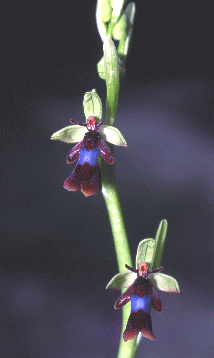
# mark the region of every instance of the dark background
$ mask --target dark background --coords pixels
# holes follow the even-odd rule
[[[101,194],[86,199],[80,192],[71,193],[63,189],[63,182],[73,169],[65,160],[71,145],[50,140],[51,134],[69,124],[69,118],[85,122],[82,105],[84,93],[95,88],[105,102],[105,85],[96,74],[96,64],[102,56],[102,44],[95,25],[95,1],[0,1],[1,48],[0,67],[1,129],[1,198],[0,295],[0,358],[66,358],[85,357],[101,358],[116,357],[121,325],[121,312],[112,308],[121,291],[105,291],[106,284],[117,272],[115,253],[105,205]],[[154,236],[160,220],[166,218],[169,223],[167,242],[163,258],[164,272],[177,278],[182,292],[178,295],[161,293],[164,309],[163,314],[152,312],[156,342],[143,338],[136,357],[213,357],[213,308],[214,200],[214,169],[213,165],[214,145],[213,99],[213,25],[212,10],[206,3],[180,2],[138,1],[134,32],[127,62],[127,73],[122,81],[116,124],[127,140],[128,148],[115,148],[115,159],[118,187],[133,259],[140,240]]]

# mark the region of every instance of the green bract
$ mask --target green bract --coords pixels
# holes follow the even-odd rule
[[[105,64],[104,55],[98,63],[97,66],[97,70],[100,78],[105,80]],[[125,66],[125,62],[118,57],[119,71],[120,77],[123,77],[125,74],[126,69]]]
[[[72,126],[68,126],[54,133],[51,137],[52,140],[59,140],[68,143],[74,143],[78,142],[83,139],[84,135],[87,131],[87,128],[85,127],[81,127],[77,125],[70,125]]]
[[[99,123],[102,117],[102,103],[100,98],[95,89],[94,88],[91,92],[87,92],[85,93],[83,103],[84,111],[86,118],[86,120],[89,116],[93,116]]]
[[[98,63],[97,66],[97,70],[100,78],[105,80],[105,66],[104,55]]]
[[[107,37],[109,39],[113,38],[114,40],[119,41],[117,49],[115,48],[116,53],[118,56],[118,60],[123,62],[122,66],[119,65],[119,69],[120,75],[124,75],[125,71],[125,59],[128,53],[129,46],[134,23],[135,11],[136,10],[134,2],[130,2],[124,10],[123,8],[126,0],[98,0],[97,3],[96,16],[97,26],[102,40],[105,45]],[[108,77],[106,74],[106,57],[104,52],[104,57],[98,62],[97,67],[98,73],[101,78],[106,80]],[[108,92],[108,83],[106,83],[107,87]]]
[[[167,220],[162,220],[158,228],[155,240],[151,238],[145,239],[140,242],[138,246],[136,258],[136,269],[138,269],[139,264],[143,262],[147,264],[149,269],[155,269],[159,267],[154,265],[154,264],[157,252],[157,248],[161,242],[165,241],[167,226]],[[168,275],[161,273],[154,273],[149,275],[149,278],[155,287],[163,291],[176,293],[180,292],[178,283],[176,279]],[[134,281],[137,277],[137,273],[124,271],[114,276],[108,284],[106,288],[114,289],[125,288],[129,287]]]
[[[164,247],[166,238],[167,230],[168,225],[167,220],[162,220],[159,225],[155,238],[156,248],[156,252],[153,264],[153,268],[156,268],[160,266],[161,264]]]

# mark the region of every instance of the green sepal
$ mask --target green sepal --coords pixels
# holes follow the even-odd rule
[[[158,268],[161,264],[164,247],[166,239],[167,229],[168,224],[166,219],[164,219],[160,222],[155,238],[156,250],[155,259],[154,257],[153,267],[154,269]]]
[[[111,18],[112,10],[112,8],[109,0],[102,0],[101,3],[101,12],[102,22],[109,22]]]
[[[110,125],[114,124],[114,120],[117,109],[118,100],[120,84],[119,79],[119,67],[117,51],[115,46],[112,40],[108,37],[107,37],[104,42],[104,53],[105,73],[105,77],[107,90],[106,107],[106,116],[107,124],[111,124]]]
[[[149,269],[152,269],[156,250],[155,240],[151,238],[148,238],[141,241],[138,246],[136,258],[136,268],[138,269],[140,263],[142,263],[142,262],[147,264]]]
[[[102,103],[100,98],[95,89],[94,88],[91,92],[87,92],[85,93],[83,103],[84,111],[86,118],[86,119],[90,116],[91,116],[95,117],[99,124],[100,120],[101,122],[102,114]]]
[[[114,39],[119,41],[125,39],[127,36],[127,17],[125,13],[120,17],[120,19],[119,20],[114,27],[113,32],[113,37]]]
[[[105,141],[115,145],[127,147],[127,143],[125,139],[119,130],[112,126],[104,125],[99,129],[99,133],[101,134]]]
[[[179,293],[180,291],[178,283],[176,279],[168,275],[161,273],[154,273],[149,276],[149,278],[154,286],[157,288],[162,291],[175,293]]]
[[[73,125],[62,128],[61,130],[60,130],[54,133],[51,137],[52,140],[59,140],[68,143],[74,143],[78,142],[83,139],[84,136],[87,131],[87,128],[85,127],[81,127],[78,125]]]
[[[133,272],[127,271],[125,272],[119,273],[114,276],[107,285],[106,288],[107,289],[117,289],[126,288],[130,286],[134,281],[137,277],[137,274]]]

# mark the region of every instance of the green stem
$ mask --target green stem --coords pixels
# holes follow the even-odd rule
[[[106,205],[108,213],[113,236],[119,272],[124,272],[126,263],[132,267],[132,263],[130,251],[124,222],[121,208],[117,190],[116,186],[114,165],[108,165],[102,159],[101,164],[101,168],[103,175],[102,186],[102,190]],[[132,340],[125,343],[122,336],[124,330],[130,313],[130,309],[129,305],[125,305],[122,310],[122,329],[120,342],[118,354],[118,358],[134,358],[136,351],[136,339]],[[113,150],[112,146],[110,150]]]
[[[116,184],[113,182],[108,182],[105,177],[103,181],[103,187],[102,191],[106,204],[110,222],[111,227],[114,240],[116,254],[119,271],[121,272],[125,271],[125,264],[132,265],[130,251],[124,222],[121,208],[117,191]]]
[[[114,164],[112,165],[107,164],[104,160],[101,160],[102,182],[102,190],[108,213],[113,236],[119,272],[123,272],[125,269],[125,264],[132,266],[131,256],[124,222],[121,208],[116,186],[115,171]],[[116,112],[117,110],[118,98],[120,85],[119,78],[119,68],[117,51],[113,41],[107,38],[104,43],[105,72],[106,86],[107,91],[106,100],[106,124],[114,126]],[[123,340],[123,334],[128,318],[130,311],[129,305],[122,308],[122,330],[118,354],[118,358],[134,358],[136,350],[136,339],[131,340],[126,343]],[[108,31],[108,35],[112,34],[114,24],[110,24]],[[113,154],[114,150],[113,145],[109,145]]]

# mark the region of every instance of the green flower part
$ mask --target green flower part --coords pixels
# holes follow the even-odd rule
[[[62,141],[66,143],[76,143],[80,141],[84,136],[87,131],[87,127],[81,127],[78,125],[72,125],[63,128],[60,130],[54,133],[51,137],[52,140],[57,140]],[[119,130],[113,126],[103,125],[99,130],[99,132],[105,141],[118,146],[122,146],[126,147],[128,145],[127,144],[125,139]],[[87,117],[90,118],[91,116]]]
[[[84,96],[83,103],[84,112],[86,119],[91,116],[95,117],[98,123],[101,121],[102,117],[102,102],[100,98],[95,89],[91,90],[93,91],[87,92],[86,92]]]
[[[101,14],[102,22],[109,22],[111,19],[112,12],[112,8],[111,5],[110,0],[101,0],[103,1],[99,1],[100,10]]]
[[[84,136],[87,131],[87,128],[85,127],[81,127],[78,125],[72,125],[63,128],[56,132],[51,136],[51,140],[58,140],[62,141],[66,143],[76,143],[80,141]]]
[[[162,220],[158,228],[155,240],[151,238],[145,239],[140,242],[138,246],[136,257],[136,269],[137,271],[141,263],[145,263],[148,267],[149,270],[156,270],[159,266],[154,265],[154,262],[158,262],[159,258],[159,253],[157,252],[157,248],[162,249],[165,241],[167,228],[167,220]],[[162,291],[168,292],[179,293],[180,291],[178,283],[176,279],[168,275],[159,272],[155,273],[151,273],[149,276],[149,279],[155,287]],[[107,285],[106,289],[117,289],[126,288],[130,286],[134,282],[138,275],[134,272],[130,272],[124,271],[114,276]]]
[[[118,41],[123,40],[126,38],[127,34],[127,17],[125,13],[120,17],[120,18],[118,22],[116,24],[113,30],[113,38]]]
[[[90,92],[86,92],[84,96],[83,105],[86,118],[86,124],[89,117],[94,117],[98,124],[100,123],[102,116],[102,103],[100,98],[95,89]],[[62,141],[66,143],[76,143],[82,140],[85,134],[88,130],[86,125],[81,126],[73,124],[73,125],[65,127],[54,133],[51,137],[52,140],[58,140]],[[120,131],[116,128],[112,126],[107,125],[103,125],[103,126],[99,128],[99,132],[103,139],[108,142],[115,145],[122,146],[126,147],[127,145],[126,141]],[[71,120],[72,123],[75,123],[75,121]]]

